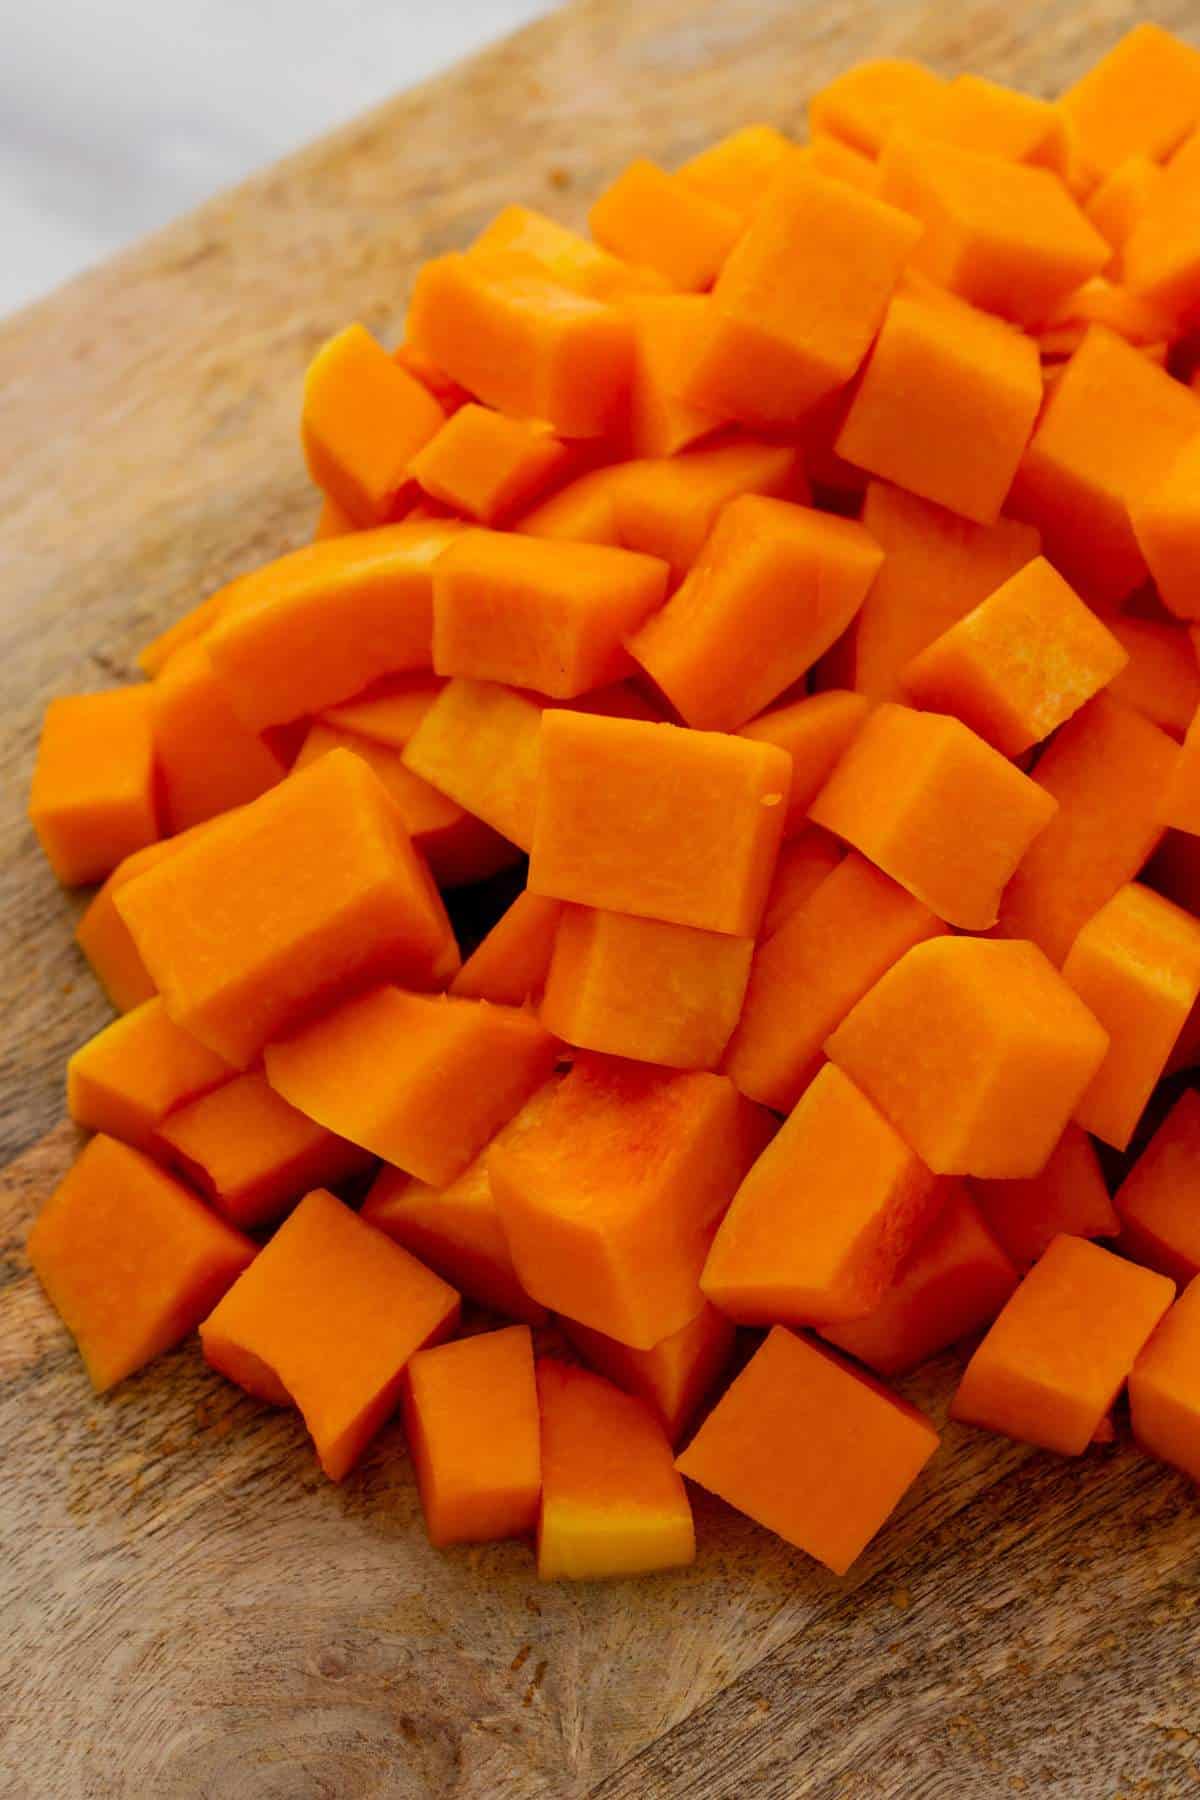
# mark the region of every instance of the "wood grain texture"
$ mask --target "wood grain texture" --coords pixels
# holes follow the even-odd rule
[[[1200,1519],[1185,1483],[1120,1447],[1065,1464],[950,1427],[941,1456],[851,1578],[841,1583],[705,1496],[696,1497],[701,1551],[695,1569],[637,1583],[541,1588],[520,1545],[438,1554],[425,1545],[404,1448],[394,1427],[341,1489],[322,1481],[295,1419],[263,1409],[207,1372],[190,1345],[97,1402],[23,1258],[27,1223],[74,1148],[61,1116],[63,1058],[106,1014],[70,939],[73,910],[39,860],[22,810],[39,715],[50,694],[127,676],[140,641],[224,579],[306,538],[316,509],[295,446],[299,376],[314,345],[351,316],[394,337],[417,261],[466,240],[505,201],[523,198],[572,220],[635,148],[670,162],[751,117],[799,129],[808,93],[858,56],[906,52],[1053,93],[1142,13],[1131,3],[914,5],[903,0],[588,0],[263,175],[0,328],[0,664],[7,698],[0,727],[0,952],[6,1025],[0,1055],[0,1648],[0,1792],[6,1800],[615,1800],[797,1800],[809,1796],[950,1800],[1023,1792],[1101,1800],[1200,1792]],[[948,1362],[909,1386],[940,1417],[954,1374]],[[1200,6],[1163,0],[1162,22],[1198,37]]]

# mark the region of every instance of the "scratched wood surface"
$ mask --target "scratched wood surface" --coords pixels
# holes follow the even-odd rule
[[[1068,1465],[950,1427],[940,1457],[850,1580],[839,1582],[715,1502],[696,1496],[701,1550],[694,1569],[637,1583],[541,1588],[520,1545],[441,1555],[425,1545],[403,1443],[393,1427],[344,1487],[322,1481],[294,1419],[266,1411],[209,1373],[189,1345],[97,1402],[23,1258],[28,1222],[74,1149],[61,1117],[63,1058],[106,1014],[70,939],[74,910],[37,857],[22,809],[39,716],[49,695],[126,676],[140,641],[219,582],[305,539],[316,511],[295,448],[299,376],[314,345],[351,316],[394,337],[417,261],[465,242],[504,201],[521,198],[572,219],[635,148],[670,162],[735,124],[759,117],[799,130],[808,93],[852,59],[892,51],[1056,91],[1142,13],[1134,4],[915,4],[894,0],[586,0],[259,177],[0,328],[0,1001],[0,1795],[14,1800],[738,1800],[838,1796],[949,1800],[1017,1793],[1109,1799],[1200,1791],[1200,1513],[1183,1483],[1121,1445]],[[911,1388],[940,1418],[954,1371],[949,1361]],[[1162,3],[1162,22],[1200,36],[1200,4]]]

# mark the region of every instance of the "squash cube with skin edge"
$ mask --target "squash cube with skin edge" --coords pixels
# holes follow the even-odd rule
[[[1171,1305],[1175,1284],[1159,1274],[1136,1267],[1084,1239],[1064,1235],[1057,1237],[1020,1284],[970,1360],[951,1404],[950,1417],[1065,1455],[1080,1455],[1088,1446],[1117,1397],[1146,1342]]]
[[[103,880],[125,857],[153,843],[159,836],[156,800],[150,689],[130,687],[97,694],[60,697],[50,701],[45,713],[30,792],[29,818],[55,876],[67,886]]]
[[[292,1035],[267,1046],[264,1071],[274,1089],[311,1119],[421,1179],[440,1186],[453,1181],[551,1073],[557,1052],[556,1043],[528,1011],[468,1000],[413,994],[386,985],[349,1001]]]
[[[697,291],[710,288],[744,227],[740,214],[644,158],[638,158],[598,197],[588,213],[592,237],[609,252],[634,265],[653,268],[674,290]]]
[[[311,477],[360,528],[384,524],[395,515],[397,499],[408,478],[409,461],[445,424],[445,414],[428,389],[395,362],[362,325],[354,323],[326,343],[315,357],[306,374],[300,433]]]
[[[865,695],[830,688],[778,706],[757,716],[741,727],[739,735],[763,742],[774,743],[787,750],[792,759],[792,779],[785,831],[788,840],[808,829],[807,810],[865,720],[871,705]]]
[[[691,1321],[646,1351],[635,1349],[560,1314],[557,1323],[570,1343],[591,1368],[626,1391],[644,1400],[659,1418],[672,1444],[677,1443],[731,1359],[735,1342],[735,1328],[729,1318],[706,1302]]]
[[[248,1269],[203,1322],[200,1334],[205,1357],[214,1368],[255,1396],[281,1406],[294,1405],[302,1415],[326,1475],[337,1482],[345,1477],[399,1402],[405,1367],[412,1354],[454,1331],[460,1311],[458,1293],[326,1191],[317,1188],[302,1200]]]
[[[1033,341],[974,307],[941,301],[931,304],[903,290],[894,297],[835,445],[839,456],[985,526],[996,523],[1032,432],[1043,396],[1039,359]]]
[[[1200,1274],[1200,1097],[1191,1088],[1182,1093],[1126,1175],[1115,1196],[1114,1223],[1119,1223],[1120,1237],[1117,1247],[1134,1260],[1173,1278],[1182,1288]]]
[[[785,821],[790,781],[790,758],[776,746],[721,734],[552,710],[543,716],[537,806],[528,884],[532,892],[581,904],[739,936],[752,936],[758,929]]]
[[[820,1336],[885,1378],[898,1378],[992,1322],[1020,1279],[1018,1271],[990,1231],[962,1183],[946,1181],[935,1218],[901,1263],[895,1279],[873,1311],[859,1319],[820,1327]]]
[[[776,499],[744,495],[731,501],[722,511],[701,556],[674,595],[628,641],[631,652],[689,725],[707,730],[731,730],[743,724],[798,681],[841,634],[861,604],[883,560],[883,554],[859,524]]]
[[[824,1046],[831,1060],[859,1086],[934,1172],[1003,1179],[1035,1175],[1043,1168],[1107,1052],[1109,1035],[1035,945],[946,936],[918,946],[902,957],[846,1017]]]
[[[1109,1033],[1109,1050],[1075,1111],[1079,1124],[1116,1149],[1126,1148],[1200,992],[1200,921],[1143,885],[1128,883],[1080,930],[1062,966],[1063,977]]]
[[[590,1579],[631,1575],[690,1564],[695,1558],[694,1525],[684,1485],[672,1463],[671,1445],[647,1404],[587,1370],[544,1357],[536,1363],[536,1376],[541,1420],[542,1494],[537,1537],[537,1566],[540,1579]]]
[[[1025,1269],[1037,1261],[1056,1236],[1066,1234],[1083,1238],[1116,1237],[1120,1226],[1096,1151],[1087,1133],[1074,1123],[1068,1125],[1041,1173],[1024,1179],[969,1182],[970,1192],[990,1231],[1015,1264]]]
[[[1193,1481],[1200,1483],[1200,1281],[1192,1280],[1140,1352],[1129,1377],[1128,1390],[1134,1436],[1142,1449],[1185,1472]]]
[[[189,1335],[254,1258],[256,1245],[213,1214],[190,1190],[135,1149],[101,1133],[92,1139],[42,1208],[28,1236],[28,1257],[52,1304],[76,1342],[94,1388],[101,1393]]]
[[[441,898],[378,778],[357,756],[338,749],[236,812],[212,823],[176,853],[118,889],[114,901],[174,1021],[236,1067],[248,1068],[265,1046],[352,989],[390,978],[429,988],[442,984],[458,967],[457,947]]]
[[[800,422],[821,402],[853,377],[866,355],[903,268],[922,232],[919,224],[897,208],[789,159],[780,166],[749,226],[729,256],[713,289],[714,310],[707,342],[700,351],[682,398],[750,425],[781,426]]]
[[[845,1574],[887,1519],[938,1447],[938,1433],[922,1413],[870,1376],[856,1370],[829,1349],[776,1325],[678,1458],[675,1466],[686,1476],[840,1575]]]
[[[958,720],[885,703],[871,714],[809,809],[809,818],[846,840],[950,924],[969,931],[984,931],[996,922],[1003,890],[1032,843],[1057,811],[1054,798]]]
[[[1200,620],[1200,431],[1168,464],[1157,481],[1138,497],[1129,511],[1136,538],[1164,604],[1176,615],[1186,620]]]
[[[403,1394],[404,1427],[430,1541],[440,1547],[455,1543],[490,1541],[532,1533],[537,1523],[541,1482],[539,1415],[532,1343],[528,1325],[518,1325],[418,1351],[408,1361]]]
[[[673,1068],[710,1069],[717,1066],[741,1012],[755,941],[621,913],[566,905],[557,926],[540,1012],[544,1025],[566,1044]]]
[[[233,1072],[226,1061],[179,1027],[169,1018],[161,997],[153,997],[108,1025],[72,1055],[67,1064],[67,1101],[71,1118],[85,1129],[102,1132],[149,1152],[154,1148],[156,1130],[170,1112],[227,1081]]]
[[[546,427],[534,421],[511,418],[472,402],[464,403],[409,463],[409,474],[429,496],[487,527],[523,508],[528,508],[568,463],[568,450]]]
[[[812,1082],[776,1136],[741,1184],[718,1228],[700,1281],[706,1298],[740,1324],[821,1324],[863,1317],[878,1307],[904,1259],[933,1220],[943,1196],[933,1175],[871,1103],[839,1069],[827,1064]]]
[[[954,715],[1005,756],[1016,757],[1047,737],[1125,667],[1129,656],[1119,641],[1043,558],[1036,558],[922,652],[901,673],[901,683],[918,707]]]
[[[582,1052],[544,1110],[523,1130],[493,1147],[488,1160],[493,1193],[519,1279],[529,1294],[546,1306],[638,1349],[649,1349],[692,1319],[702,1304],[698,1282],[715,1226],[741,1180],[772,1134],[775,1120],[742,1098],[726,1078],[703,1072],[672,1072]]]

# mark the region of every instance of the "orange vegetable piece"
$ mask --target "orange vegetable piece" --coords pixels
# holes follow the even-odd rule
[[[1090,220],[1108,241],[1116,254],[1112,270],[1115,279],[1120,273],[1123,265],[1122,252],[1137,223],[1146,211],[1163,178],[1162,165],[1140,152],[1134,152],[1119,163],[1107,174],[1087,201],[1085,210]]]
[[[995,923],[1002,891],[1033,841],[1057,809],[1052,797],[955,718],[918,712],[887,702],[873,710],[810,809],[810,817],[854,846],[950,924],[969,930],[983,930]]]
[[[788,702],[757,716],[741,727],[740,735],[783,747],[792,758],[792,782],[785,828],[785,838],[806,829],[807,809],[860,729],[871,707],[866,696],[842,690],[831,689]]]
[[[1070,1456],[1084,1452],[1120,1392],[1144,1344],[1172,1303],[1174,1284],[1158,1274],[1139,1269],[1086,1240],[1060,1234],[1021,1282],[971,1359],[951,1405],[951,1417]]]
[[[1007,937],[1033,939],[1056,964],[1062,961],[1081,926],[1145,863],[1163,832],[1159,817],[1179,749],[1168,736],[1143,718],[1102,693],[1086,705],[1061,730],[1037,763],[1035,780],[1058,804],[1057,812],[1029,850],[1003,894],[999,926]]]
[[[785,819],[790,773],[790,759],[777,746],[639,721],[552,710],[543,716],[540,773],[528,885],[534,893],[736,936],[753,936],[759,925]]]
[[[1171,1277],[1182,1287],[1200,1274],[1200,1096],[1189,1088],[1181,1094],[1124,1179],[1114,1198],[1120,1233],[1120,1249],[1132,1259]]]
[[[1115,606],[1146,579],[1146,565],[1130,522],[1130,512],[1153,487],[1188,440],[1200,430],[1200,408],[1195,395],[1106,327],[1093,325],[1053,385],[1012,489],[1012,509],[1041,530],[1046,555],[1089,601]]]
[[[1043,397],[1037,349],[1030,340],[975,307],[926,302],[908,291],[893,297],[874,350],[835,444],[840,457],[984,525],[995,524],[1024,452]]]
[[[629,439],[633,456],[640,458],[670,457],[710,434],[725,422],[720,414],[682,399],[690,372],[708,329],[712,307],[709,297],[694,294],[671,294],[646,297],[627,303],[635,335],[635,358],[630,404]]]
[[[1129,1377],[1129,1399],[1134,1434],[1141,1447],[1153,1455],[1183,1470],[1194,1482],[1200,1480],[1200,1283],[1192,1282],[1182,1294],[1140,1352]]]
[[[790,1111],[820,1068],[824,1041],[855,1004],[908,949],[945,929],[930,910],[862,857],[852,853],[834,868],[756,950],[741,1020],[728,1046],[724,1068],[741,1092],[780,1111]]]
[[[789,445],[740,439],[676,456],[626,463],[610,489],[619,541],[631,549],[666,560],[674,577],[685,575],[698,558],[723,506],[740,495],[753,494],[806,500],[800,453]]]
[[[939,1437],[929,1420],[912,1405],[814,1342],[776,1325],[675,1463],[680,1472],[838,1573],[844,1575],[883,1524],[939,1445]]]
[[[553,697],[569,698],[626,676],[632,668],[622,643],[665,599],[669,570],[661,560],[603,546],[548,543],[520,534],[477,531],[466,532],[440,556],[434,577],[434,666],[438,673],[526,686]]]
[[[1064,1232],[1082,1238],[1114,1237],[1120,1228],[1096,1152],[1089,1136],[1076,1124],[1068,1125],[1041,1173],[1024,1179],[970,1182],[970,1191],[994,1237],[1017,1266],[1028,1267],[1037,1261],[1055,1237]]]
[[[425,262],[416,279],[408,320],[408,339],[485,404],[515,416],[544,420],[558,435],[570,438],[601,437],[616,427],[627,403],[633,352],[631,324],[618,308],[562,286],[546,268],[526,252],[475,250],[468,255],[451,254]]]
[[[645,1403],[590,1372],[552,1359],[538,1359],[536,1373],[542,1437],[542,1496],[537,1537],[537,1567],[541,1579],[589,1579],[637,1574],[691,1563],[695,1554],[694,1526],[684,1485],[672,1465],[670,1445],[658,1421]]]
[[[740,1015],[754,949],[754,940],[589,907],[565,906],[561,914],[546,978],[540,1016],[548,1029],[567,1044],[678,1069],[711,1069],[718,1064]]]
[[[314,1124],[273,1091],[262,1074],[253,1071],[239,1076],[175,1109],[158,1126],[154,1136],[154,1151],[178,1169],[232,1225],[248,1230],[275,1223],[298,1197],[317,1186],[334,1186],[366,1171],[372,1160],[361,1149]]]
[[[876,157],[886,141],[911,113],[925,111],[946,86],[942,79],[922,64],[906,58],[878,58],[857,63],[830,82],[809,101],[809,123],[813,134],[829,133],[867,155]]]
[[[1014,1290],[1020,1276],[960,1182],[942,1182],[936,1217],[899,1266],[897,1277],[873,1311],[862,1319],[821,1326],[821,1336],[882,1376],[900,1377],[991,1322]]]
[[[774,126],[767,124],[751,124],[734,131],[683,163],[675,173],[676,182],[685,184],[715,203],[735,213],[744,224],[757,209],[766,186],[784,160],[796,154],[796,145]]]
[[[714,306],[708,341],[696,361],[684,398],[726,416],[760,426],[796,423],[853,376],[865,357],[904,265],[920,235],[920,227],[897,208],[807,166],[802,160],[784,162],[744,233],[728,257],[713,290]]]
[[[212,1366],[252,1394],[278,1405],[294,1404],[303,1417],[325,1474],[338,1482],[349,1472],[398,1403],[406,1364],[415,1352],[453,1332],[459,1317],[459,1296],[447,1284],[322,1188],[304,1198],[200,1327],[203,1352]]]
[[[1059,99],[1059,106],[1076,134],[1083,154],[1101,172],[1113,171],[1134,152],[1161,160],[1200,122],[1200,53],[1156,24],[1146,22],[1133,28]]]
[[[844,851],[836,839],[817,826],[807,826],[794,837],[786,841],[780,850],[759,933],[759,941],[763,942],[775,934],[786,921],[805,905],[822,882],[843,859]]]
[[[1131,883],[1121,888],[1082,928],[1062,965],[1063,976],[1107,1031],[1110,1039],[1109,1051],[1076,1110],[1079,1124],[1119,1150],[1126,1147],[1200,992],[1200,921],[1143,885]]]
[[[813,1324],[864,1317],[879,1305],[906,1255],[932,1222],[942,1197],[932,1174],[858,1088],[838,1069],[828,1063],[816,1076],[777,1135],[743,1181],[717,1231],[700,1282],[707,1299],[741,1324]]]
[[[215,671],[205,643],[199,641],[176,651],[151,688],[151,714],[155,751],[163,782],[165,815],[171,831],[182,830],[257,797],[283,778],[287,764],[265,740],[241,721]]]
[[[156,677],[178,650],[204,636],[235,598],[239,582],[234,581],[197,604],[143,648],[136,657],[137,665],[148,678]]]
[[[868,193],[876,192],[877,172],[873,158],[830,135],[816,134],[810,143],[794,153],[794,158],[801,159],[817,172],[836,180],[844,182]]]
[[[157,1127],[172,1110],[226,1081],[231,1073],[228,1063],[171,1021],[160,997],[155,996],[109,1024],[73,1054],[67,1064],[67,1097],[69,1114],[82,1128],[102,1132],[147,1151],[152,1148]]]
[[[124,858],[92,899],[76,927],[76,940],[117,1012],[127,1012],[151,998],[158,991],[115,904],[115,893],[137,874],[152,867],[169,856],[192,835],[187,833],[148,845]]]
[[[456,1543],[483,1542],[533,1533],[538,1519],[541,1479],[540,1423],[531,1334],[525,1324],[418,1351],[408,1363],[403,1394],[404,1425],[430,1541],[440,1547]]]
[[[101,1134],[90,1141],[40,1211],[26,1246],[32,1267],[79,1349],[94,1388],[101,1393],[186,1337],[253,1260],[256,1246],[207,1209],[195,1195],[136,1149]]]
[[[918,707],[954,715],[1005,755],[1013,758],[1044,739],[1125,668],[1129,656],[1118,634],[1106,627],[1044,558],[1035,558],[912,660],[901,674],[901,683]]]
[[[333,500],[326,495],[322,501],[321,507],[313,534],[313,542],[320,542],[347,535],[358,528],[350,516]]]
[[[745,494],[725,505],[696,564],[664,608],[649,618],[629,641],[629,649],[689,725],[710,730],[730,730],[740,726],[800,679],[845,629],[866,594],[884,556],[860,524],[777,499]]]
[[[1197,177],[1200,170],[1200,129],[1195,130],[1172,157],[1126,241],[1122,265],[1127,285],[1135,293],[1186,322],[1200,298],[1200,206],[1197,202]]]
[[[513,251],[532,258],[557,284],[597,301],[617,301],[666,290],[665,278],[649,267],[631,265],[548,215],[521,205],[509,205],[488,225],[472,245],[471,255]]]
[[[621,547],[616,511],[616,490],[624,477],[626,464],[591,470],[571,481],[514,521],[512,529],[526,535],[562,542],[591,543]]]
[[[456,678],[449,681],[414,732],[403,754],[404,766],[526,851],[532,844],[543,713],[537,699],[500,684]]]
[[[364,1202],[361,1215],[475,1301],[496,1312],[536,1325],[546,1322],[546,1309],[528,1296],[517,1275],[488,1174],[488,1158],[492,1148],[521,1138],[541,1116],[555,1093],[556,1083],[553,1079],[539,1088],[461,1175],[445,1186],[435,1187],[387,1166],[382,1168]]]
[[[540,997],[553,953],[558,923],[564,909],[561,902],[523,890],[463,964],[448,988],[451,994],[517,1007]]]
[[[102,880],[128,855],[155,841],[159,835],[155,793],[155,768],[149,688],[131,687],[94,694],[61,697],[51,700],[45,713],[30,793],[29,815],[35,832],[57,878],[67,886]]]
[[[488,526],[529,505],[567,465],[568,450],[546,427],[534,421],[511,418],[474,403],[467,403],[457,410],[410,461],[408,473],[426,493],[459,513]]]
[[[205,641],[216,673],[244,721],[256,730],[290,721],[353,698],[380,676],[430,668],[432,660],[433,610],[433,565],[462,527],[453,521],[400,524],[304,547],[239,582],[237,607],[228,608]]]
[[[691,1321],[650,1349],[635,1349],[568,1318],[559,1321],[565,1336],[589,1366],[617,1386],[645,1401],[658,1417],[672,1444],[677,1443],[727,1366],[735,1345],[735,1327],[723,1314],[706,1302]]]
[[[1088,325],[1098,323],[1107,326],[1130,343],[1139,347],[1153,345],[1173,334],[1173,324],[1170,316],[1127,289],[1102,276],[1095,276],[1060,302],[1047,322],[1049,328],[1079,327],[1079,340]]]
[[[979,525],[887,482],[869,482],[861,522],[885,553],[884,562],[848,632],[827,661],[830,679],[875,699],[901,699],[900,672],[908,662],[1038,554],[1040,539],[1035,528],[1003,517],[992,526]]]
[[[291,1036],[267,1046],[264,1069],[273,1088],[312,1119],[431,1184],[445,1185],[461,1174],[483,1146],[549,1076],[557,1053],[553,1040],[529,1012],[467,1000],[407,993],[395,987],[382,987],[347,1002]]]
[[[673,289],[694,291],[710,288],[744,226],[740,214],[645,158],[636,158],[590,207],[589,223],[594,240],[625,261],[655,269]]]
[[[432,879],[401,827],[393,804],[371,769],[349,752],[335,751],[246,806],[214,823],[172,855],[118,889],[114,901],[174,1021],[239,1068],[249,1066],[265,1045],[353,987],[388,978],[434,987],[458,967],[457,945]]]
[[[1161,818],[1178,831],[1190,834],[1200,834],[1200,710],[1194,716],[1177,759],[1173,773],[1162,798]],[[1198,909],[1189,902],[1198,896],[1189,893],[1185,902],[1191,912]],[[1171,898],[1180,898],[1168,886],[1165,890]]]
[[[909,213],[925,227],[913,254],[913,265],[971,304],[1025,326],[1044,322],[1059,300],[1110,263],[1111,248],[1051,171],[902,132],[888,140],[880,157],[878,190],[881,200]]]
[[[1067,126],[1059,109],[1053,104],[973,74],[962,74],[943,84],[911,110],[899,124],[921,136],[994,158],[1046,168],[1061,176],[1066,174],[1069,156]]]
[[[488,1160],[493,1193],[518,1276],[527,1292],[545,1305],[636,1348],[649,1349],[690,1321],[702,1304],[698,1281],[715,1224],[774,1127],[768,1115],[741,1098],[726,1077],[705,1073],[679,1073],[582,1053],[528,1130],[494,1146]]]
[[[414,346],[402,341],[392,352],[393,361],[422,384],[431,393],[448,416],[471,398],[468,392],[451,378],[428,357]]]
[[[1159,478],[1136,498],[1130,509],[1133,530],[1165,606],[1184,620],[1200,620],[1200,430],[1188,439],[1160,473]]]
[[[326,709],[321,716],[325,724],[403,750],[421,721],[445,686],[445,679],[424,670],[405,674],[382,677],[358,695]]]
[[[1139,712],[1173,736],[1183,737],[1200,707],[1200,670],[1193,641],[1184,628],[1147,619],[1117,617],[1110,622],[1110,631],[1123,647],[1129,661],[1111,683],[1111,696]]]
[[[970,1174],[990,1179],[1032,1176],[1042,1170],[1108,1050],[1107,1032],[1035,945],[943,936],[907,951],[853,1009],[826,1041],[827,1054],[868,1096],[936,1174]]]
[[[316,355],[306,373],[300,433],[311,477],[359,527],[379,526],[394,517],[399,494],[407,479],[409,461],[446,422],[443,410],[431,393],[388,354],[362,325],[353,324],[328,341]]]

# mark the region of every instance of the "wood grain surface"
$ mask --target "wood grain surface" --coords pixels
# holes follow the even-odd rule
[[[394,338],[417,261],[465,242],[503,202],[520,198],[570,219],[636,149],[671,163],[733,125],[760,117],[799,131],[810,92],[856,57],[907,52],[1054,93],[1143,13],[1135,4],[858,0],[586,0],[268,172],[0,328],[0,998],[0,1280],[0,1793],[8,1800],[792,1800],[810,1796],[955,1800],[1019,1793],[1109,1799],[1200,1794],[1200,1517],[1192,1489],[1121,1444],[1067,1464],[950,1426],[940,1456],[850,1579],[840,1582],[704,1495],[696,1495],[701,1554],[693,1570],[628,1584],[540,1587],[521,1545],[439,1554],[425,1544],[403,1442],[393,1426],[343,1487],[322,1480],[295,1418],[267,1411],[207,1371],[190,1344],[99,1402],[28,1269],[22,1246],[29,1221],[75,1147],[61,1116],[64,1057],[106,1014],[70,939],[74,910],[37,856],[23,809],[39,714],[49,695],[128,676],[140,641],[224,579],[306,539],[317,509],[301,469],[295,430],[301,370],[316,343],[352,316]],[[954,1372],[949,1361],[908,1386],[940,1419]],[[1200,38],[1200,4],[1162,3],[1161,22]]]

